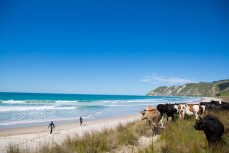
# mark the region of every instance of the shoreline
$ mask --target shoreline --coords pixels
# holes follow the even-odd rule
[[[128,120],[128,118],[132,119],[133,118],[139,117],[140,120],[140,112],[139,114],[135,113],[137,114],[126,115],[122,116],[105,118],[101,119],[89,120],[84,120],[83,125],[84,126],[80,126],[80,125],[79,121],[75,122],[58,124],[55,124],[55,120],[54,123],[56,127],[55,129],[61,130],[65,130],[70,128],[74,128],[86,126],[111,122],[109,121],[113,120],[112,122],[120,120],[120,121],[124,120]],[[48,127],[48,123],[47,126],[41,125],[36,126],[20,127],[13,128],[3,129],[0,130],[0,137],[5,136],[17,135],[22,134],[27,134],[36,133],[45,132],[49,131]]]
[[[55,125],[61,126],[59,125],[65,125],[79,123],[79,118],[75,119],[67,120],[56,120],[44,121],[39,122],[23,123],[17,124],[5,125],[1,125],[0,128],[0,132],[4,130],[17,129],[21,129],[37,127],[44,127],[49,125],[51,121],[52,121],[56,124]],[[124,116],[132,115],[134,113],[132,113],[128,114],[116,115],[106,117],[92,118],[88,118],[83,116],[83,121],[85,122],[89,122],[94,121],[107,119],[112,118],[118,118]]]

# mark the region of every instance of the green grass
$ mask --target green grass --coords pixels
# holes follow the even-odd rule
[[[228,153],[229,151],[229,113],[227,112],[217,112],[213,113],[210,113],[218,117],[223,123],[225,128],[225,132],[222,138],[227,144],[224,146],[212,148],[209,148],[208,145],[205,135],[203,131],[198,131],[193,129],[193,127],[195,123],[195,119],[193,118],[189,118],[186,120],[178,120],[174,123],[168,122],[166,129],[161,133],[160,139],[158,143],[162,146],[156,151],[150,148],[154,148],[151,146],[148,147],[143,150],[140,151],[140,153],[151,153],[155,152],[170,153]]]

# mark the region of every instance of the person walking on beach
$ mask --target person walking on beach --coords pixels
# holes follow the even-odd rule
[[[55,129],[55,126],[53,122],[53,121],[49,124],[48,129],[50,126],[50,133],[51,135],[54,127]]]
[[[83,121],[82,117],[80,115],[80,125],[82,125]]]

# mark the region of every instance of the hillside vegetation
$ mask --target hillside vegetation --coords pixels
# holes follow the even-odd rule
[[[180,86],[169,86],[171,87],[163,86],[159,87],[154,90],[153,90],[146,94],[148,96],[229,96],[229,79],[225,80],[223,80],[211,82],[190,83]]]

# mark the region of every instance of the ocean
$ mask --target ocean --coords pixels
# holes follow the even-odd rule
[[[184,97],[174,96],[170,97],[162,96],[144,96],[122,95],[100,95],[78,94],[57,94],[35,93],[12,93],[0,92],[0,129],[14,128],[23,127],[33,126],[46,125],[52,121],[57,124],[62,124],[66,123],[79,122],[79,117],[82,116],[84,121],[100,119],[114,117],[119,117],[125,115],[137,114],[140,111],[145,109],[147,105],[155,106],[160,103],[168,103],[191,102],[195,102],[200,101],[201,97]]]

